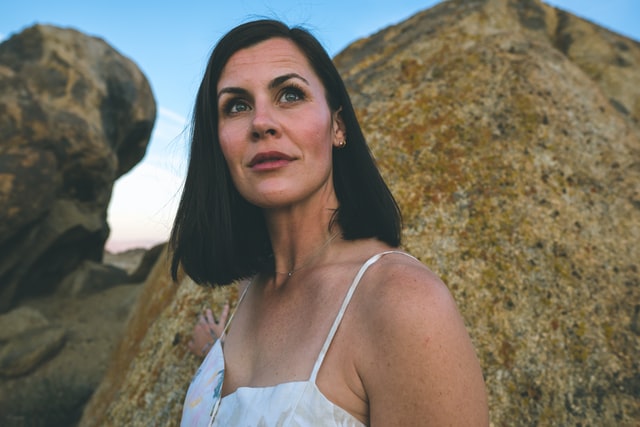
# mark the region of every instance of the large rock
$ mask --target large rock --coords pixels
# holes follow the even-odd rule
[[[345,75],[375,154],[400,201],[405,220],[406,247],[442,275],[458,301],[478,349],[489,389],[492,417],[496,425],[586,425],[597,419],[600,425],[628,425],[640,416],[637,400],[640,383],[638,364],[639,336],[631,327],[638,314],[640,244],[640,137],[640,47],[637,43],[536,1],[450,1],[348,48],[336,60]],[[574,61],[572,56],[584,51],[589,44],[591,54]],[[616,91],[603,83],[617,81]],[[619,55],[625,61],[610,61]]]
[[[122,334],[124,325],[138,294],[141,289],[140,285],[119,285],[92,294],[73,297],[56,294],[24,301],[21,307],[0,316],[0,327],[3,331],[12,330],[0,343],[0,426],[31,426],[52,427],[76,425],[87,401],[99,384],[106,370],[109,358]]]
[[[92,294],[111,287],[128,282],[133,283],[125,270],[111,265],[89,261],[84,261],[80,266],[62,280],[57,289],[56,294],[74,297]]]
[[[214,290],[199,287],[186,278],[175,284],[169,276],[169,260],[165,246],[143,287],[134,306],[124,335],[112,357],[104,378],[84,410],[79,426],[146,426],[153,420],[152,424],[158,426],[179,424],[181,405],[189,383],[201,360],[187,351],[186,343],[190,338],[193,325],[203,308],[210,307],[220,310],[227,300],[233,304],[237,299],[237,288],[233,286]]]
[[[144,155],[154,122],[156,109],[151,89],[145,77],[134,63],[120,54],[102,40],[68,29],[37,25],[23,31],[0,44],[0,312],[7,310],[19,297],[51,290],[64,277],[84,260],[100,261],[108,231],[106,212],[115,179],[131,169]]]
[[[48,359],[54,356],[64,344],[66,336],[66,330],[59,326],[51,325],[48,319],[39,311],[31,307],[26,306],[18,308],[0,316],[0,356],[0,377],[17,377],[31,372]]]
[[[640,44],[536,1],[489,0],[481,1],[447,1],[367,39],[356,42],[337,57],[375,155],[405,214],[405,247],[440,274],[449,285],[461,309],[479,353],[487,383],[493,425],[635,425],[640,417],[639,328],[640,193],[640,83]],[[185,353],[184,340],[207,293],[185,282],[165,301],[152,322],[138,305],[149,326],[147,330],[131,325],[125,343],[140,340],[137,349],[130,345],[116,355],[105,386],[113,392],[95,394],[80,425],[145,425],[151,418],[158,427],[178,425],[181,403],[197,361]],[[167,279],[155,275],[145,284],[146,289],[165,289]]]
[[[66,336],[66,332],[64,328],[52,326],[45,327],[31,330],[14,338],[0,347],[0,376],[7,377],[18,377],[26,374],[34,370],[45,361],[55,356],[64,344]]]
[[[129,276],[129,281],[133,283],[141,283],[145,281],[153,268],[156,264],[159,256],[166,250],[167,243],[160,243],[150,248],[145,252],[136,268]]]
[[[24,307],[20,307],[0,316],[0,343],[5,342],[30,330],[43,327],[49,325],[48,319],[41,314],[38,310],[26,306]]]

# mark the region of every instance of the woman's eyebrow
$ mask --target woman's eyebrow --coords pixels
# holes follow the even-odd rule
[[[305,78],[300,75],[296,73],[290,73],[274,78],[269,85],[269,89],[273,89],[278,87],[288,80],[293,79],[299,79],[301,80],[308,85],[309,85],[309,83]]]
[[[220,90],[217,95],[217,99],[219,100],[220,99],[222,95],[227,94],[242,95],[246,95],[249,93],[246,90],[238,87],[225,87]]]
[[[305,78],[300,75],[296,73],[289,73],[284,75],[276,77],[271,81],[269,85],[269,89],[274,89],[278,87],[287,81],[291,79],[297,79],[301,80],[308,85],[310,84]],[[218,92],[217,97],[219,100],[222,95],[226,94],[241,95],[247,95],[248,91],[242,88],[238,87],[224,87]]]

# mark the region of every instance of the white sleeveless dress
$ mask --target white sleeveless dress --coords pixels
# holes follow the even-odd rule
[[[220,427],[334,427],[360,427],[364,425],[349,413],[326,398],[316,385],[316,378],[330,345],[352,297],[362,277],[368,268],[384,255],[391,253],[410,255],[399,251],[387,251],[373,256],[364,263],[350,286],[340,309],[318,356],[309,379],[305,381],[295,381],[264,387],[240,387],[232,393],[221,398],[225,364],[221,339],[216,341],[193,378],[187,393],[183,409],[181,427],[189,427],[213,426]],[[246,289],[238,304],[242,302]]]

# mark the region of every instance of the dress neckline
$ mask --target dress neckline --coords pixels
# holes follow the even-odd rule
[[[316,385],[317,376],[323,363],[330,346],[352,298],[362,278],[370,266],[379,260],[382,256],[393,253],[403,254],[414,259],[417,259],[406,252],[395,250],[389,250],[375,254],[365,261],[353,279],[343,299],[343,301],[330,329],[321,349],[315,361],[309,378],[305,380],[295,380],[285,381],[274,385],[264,386],[240,386],[231,392],[223,396],[222,399],[233,394],[240,388],[249,389],[263,389],[274,388],[281,384],[305,383],[310,382]],[[226,359],[224,355],[224,349],[223,342],[234,315],[236,313],[249,290],[256,280],[257,275],[252,278],[243,291],[229,320],[220,338],[214,345],[219,344],[225,371],[226,369]]]
[[[240,417],[235,419],[253,420],[262,419],[266,415],[252,409],[257,402],[268,407],[275,402],[286,402],[287,421],[291,421],[293,416],[310,417],[317,420],[318,414],[311,415],[309,404],[326,413],[332,412],[343,420],[351,420],[348,425],[363,426],[361,422],[345,409],[329,400],[319,388],[316,381],[318,373],[344,314],[356,289],[367,269],[384,255],[391,253],[409,254],[398,251],[387,251],[372,256],[363,264],[354,278],[344,297],[342,304],[315,362],[311,375],[307,380],[294,380],[266,386],[240,386],[222,398],[221,393],[225,378],[226,363],[223,345],[223,339],[233,318],[255,278],[244,289],[220,339],[215,342],[193,379],[186,397],[181,425],[214,425],[219,411],[225,414],[223,423],[227,423],[229,416]],[[225,404],[221,405],[224,399]]]

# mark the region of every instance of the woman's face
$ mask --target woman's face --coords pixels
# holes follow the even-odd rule
[[[343,124],[338,112],[332,112],[327,104],[324,87],[301,51],[292,41],[282,38],[273,38],[234,53],[224,67],[217,86],[219,142],[234,183],[241,195],[251,203],[264,208],[279,208],[311,200],[316,196],[335,197],[332,178],[332,148],[344,139]]]

